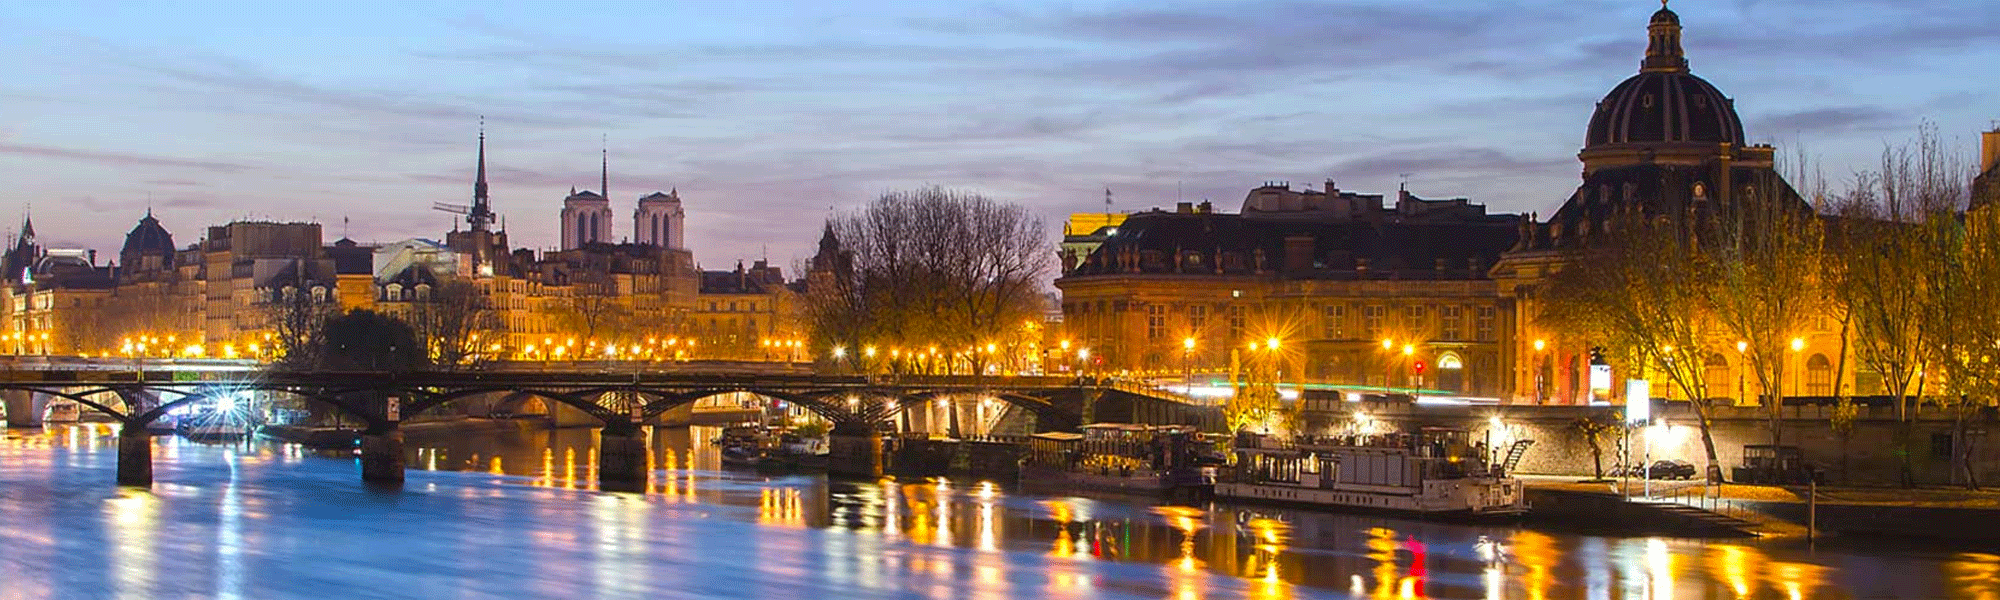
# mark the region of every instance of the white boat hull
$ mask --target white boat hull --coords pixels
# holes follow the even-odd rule
[[[1421,514],[1499,515],[1521,514],[1527,510],[1520,482],[1511,478],[1467,478],[1463,479],[1424,481],[1422,487],[1362,486],[1358,485],[1327,488],[1275,483],[1217,483],[1214,490],[1218,498],[1278,502],[1309,506],[1402,512]]]

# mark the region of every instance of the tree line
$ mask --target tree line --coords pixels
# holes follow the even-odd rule
[[[1830,190],[1803,158],[1791,168],[1793,181],[1804,183],[1810,202],[1770,170],[1732,195],[1697,196],[1685,206],[1620,207],[1602,227],[1611,231],[1566,251],[1565,264],[1542,291],[1542,325],[1600,349],[1606,361],[1635,376],[1664,381],[1692,405],[1712,482],[1722,480],[1709,425],[1720,394],[1708,388],[1706,372],[1712,357],[1735,352],[1761,396],[1772,445],[1782,444],[1781,406],[1799,340],[1822,318],[1838,344],[1832,375],[1832,429],[1843,436],[1850,434],[1857,411],[1853,391],[1842,384],[1857,368],[1880,376],[1882,393],[1894,404],[1902,481],[1915,484],[1911,458],[1920,406],[1944,410],[1954,421],[1953,468],[1976,488],[1967,419],[2000,395],[2000,289],[2000,209],[1967,210],[1973,169],[1927,124],[1912,141],[1884,148],[1878,166],[1853,173],[1842,190]]]

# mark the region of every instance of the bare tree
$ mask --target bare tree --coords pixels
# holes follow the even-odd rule
[[[494,330],[497,324],[497,317],[491,309],[488,298],[476,285],[462,279],[451,279],[440,282],[432,288],[428,298],[417,301],[410,311],[408,323],[425,346],[431,363],[447,369],[455,368],[482,354],[482,344],[478,332]]]
[[[970,350],[964,362],[976,372],[986,363],[979,350],[1004,341],[1009,333],[1038,316],[1037,294],[1053,255],[1040,220],[1019,205],[1003,204],[974,193],[932,187],[885,194],[860,211],[828,221],[829,238],[838,241],[836,251],[840,268],[821,270],[810,277],[804,312],[816,344],[940,349],[945,356]]]
[[[1912,455],[1923,373],[1928,361],[1940,355],[1937,337],[1948,335],[1948,318],[1939,302],[1948,295],[1941,287],[1950,285],[1951,274],[1939,272],[1951,255],[1949,239],[1957,228],[1956,210],[1963,205],[1965,183],[1932,126],[1924,127],[1915,143],[1885,148],[1879,170],[1857,173],[1847,192],[1835,200],[1836,212],[1841,216],[1838,235],[1830,239],[1829,249],[1837,254],[1842,283],[1831,290],[1853,321],[1857,362],[1880,375],[1887,394],[1895,398],[1902,483],[1915,485]]]
[[[1711,432],[1711,399],[1704,376],[1706,360],[1725,333],[1715,323],[1711,304],[1717,281],[1715,262],[1703,249],[1698,234],[1699,214],[1688,210],[1666,210],[1654,215],[1637,208],[1620,209],[1610,220],[1616,232],[1570,248],[1564,267],[1550,277],[1543,314],[1536,317],[1550,323],[1550,329],[1602,342],[1607,358],[1620,361],[1633,373],[1658,373],[1686,395],[1696,414],[1707,461],[1707,480],[1720,483],[1722,474]]]
[[[265,307],[273,333],[274,354],[278,357],[276,363],[281,369],[308,370],[316,368],[321,364],[325,338],[325,323],[337,313],[337,304],[330,300],[317,300],[304,289],[290,288],[282,290],[270,290],[271,295]]]
[[[1823,242],[1820,216],[1774,172],[1760,174],[1737,190],[1722,190],[1710,214],[1702,216],[1717,279],[1712,300],[1713,314],[1726,331],[1744,343],[1744,355],[1763,392],[1772,446],[1781,444],[1781,411],[1789,340],[1807,328],[1818,304]]]
[[[630,308],[620,296],[613,275],[603,272],[592,271],[587,274],[580,271],[570,282],[569,294],[552,307],[556,321],[565,329],[587,341],[607,341],[599,338],[622,330],[630,322]]]

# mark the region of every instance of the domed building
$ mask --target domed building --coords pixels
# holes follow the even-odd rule
[[[1648,44],[1638,72],[1617,84],[1598,102],[1588,124],[1583,148],[1577,155],[1583,167],[1581,184],[1546,221],[1532,216],[1521,221],[1516,243],[1491,272],[1515,314],[1509,361],[1515,365],[1514,396],[1522,402],[1580,403],[1588,400],[1590,364],[1587,348],[1561,346],[1553,332],[1538,330],[1533,317],[1541,311],[1535,290],[1569,258],[1564,251],[1585,246],[1614,233],[1614,216],[1626,210],[1649,215],[1674,214],[1745,202],[1795,203],[1800,209],[1811,209],[1774,168],[1774,147],[1748,142],[1732,99],[1711,83],[1692,73],[1682,47],[1682,26],[1679,15],[1663,6],[1648,22]],[[1719,374],[1742,368],[1723,356],[1711,365],[1711,375],[1728,380],[1728,395],[1737,395],[1736,378]]]
[[[146,214],[127,235],[119,255],[120,265],[126,274],[150,273],[173,269],[176,249],[171,233],[162,226],[149,209]]]

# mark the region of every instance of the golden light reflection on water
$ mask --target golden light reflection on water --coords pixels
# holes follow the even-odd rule
[[[1944,567],[1954,598],[1969,600],[2000,600],[2000,555],[1985,553],[1968,553],[1956,554]]]
[[[1520,579],[1525,597],[1529,600],[1546,600],[1553,580],[1550,572],[1560,561],[1560,553],[1556,548],[1554,538],[1534,531],[1522,530],[1510,536],[1508,546],[1514,559],[1522,569]]]
[[[627,500],[659,508],[658,513],[717,515],[729,512],[665,505],[696,501],[694,487],[702,485],[705,504],[739,506],[736,519],[770,527],[776,541],[799,539],[781,531],[833,527],[826,539],[842,541],[841,552],[865,553],[854,565],[876,560],[876,573],[920,574],[925,586],[949,579],[966,598],[1085,595],[1110,589],[1141,570],[1108,564],[1158,565],[1142,596],[1193,600],[1212,597],[1311,597],[1350,591],[1355,597],[1390,598],[1587,599],[1844,599],[1852,579],[1819,564],[1827,561],[1784,544],[1744,543],[1703,544],[1669,539],[1580,537],[1498,527],[1475,530],[1457,526],[1273,509],[1159,507],[1102,499],[1020,497],[994,482],[970,480],[831,482],[812,476],[776,476],[698,468],[697,450],[656,444],[650,481],[656,493]],[[598,457],[586,440],[543,437],[529,447],[453,446],[449,462],[440,447],[415,448],[413,466],[511,474],[514,483],[573,489],[593,489]],[[2000,554],[1966,553],[1927,562],[1925,597],[2000,600]],[[592,506],[570,540],[586,550],[591,542],[634,543],[613,529],[640,531],[657,525],[623,505]],[[115,448],[102,427],[77,426],[32,436],[11,436],[0,447],[58,446],[76,456],[89,447]],[[252,448],[236,454],[163,436],[158,441],[206,461],[231,460],[243,466],[289,462],[298,447]],[[148,582],[168,579],[165,563],[122,560],[108,572],[144,591]],[[634,588],[634,574],[605,573],[597,579],[605,588]],[[644,561],[643,546],[595,554],[625,562]],[[243,536],[257,533],[251,505],[246,487]],[[1045,555],[1023,574],[1023,550]],[[556,497],[594,503],[595,494],[552,494]],[[134,548],[106,548],[117,557]]]
[[[126,488],[121,489],[118,496],[105,501],[104,509],[110,531],[117,539],[111,546],[113,582],[115,598],[151,598],[156,572],[156,547],[159,524],[159,499],[149,491]]]
[[[1396,553],[1400,546],[1395,531],[1387,528],[1377,527],[1367,530],[1368,540],[1363,544],[1368,551],[1366,556],[1377,564],[1372,571],[1375,581],[1372,597],[1385,599],[1394,597],[1399,586],[1400,572]]]
[[[1728,587],[1738,599],[1748,599],[1759,587],[1758,574],[1761,570],[1765,559],[1761,551],[1746,546],[1727,544],[1710,544],[1706,553],[1705,560],[1706,569],[1712,579]]]

